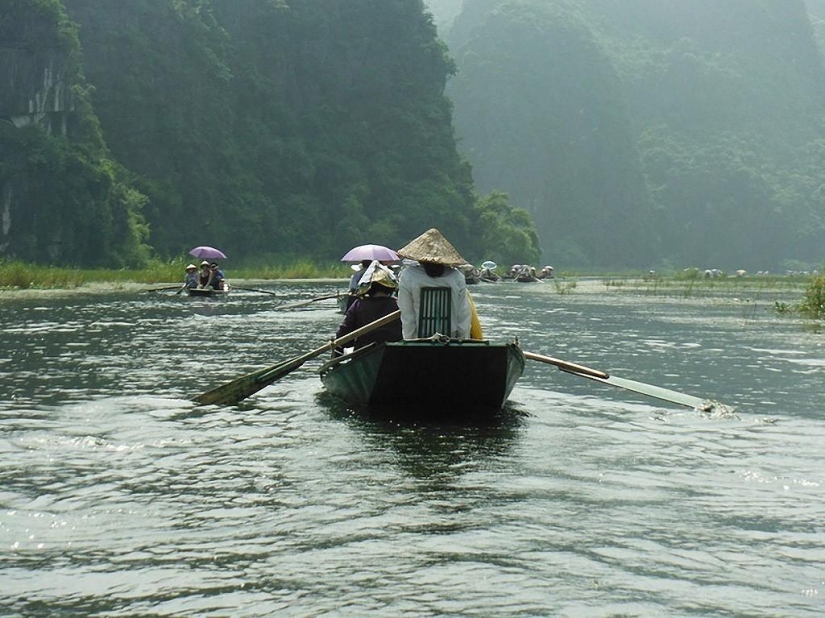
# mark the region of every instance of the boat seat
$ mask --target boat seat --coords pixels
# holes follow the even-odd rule
[[[418,327],[418,338],[426,338],[431,337],[437,333],[449,336],[451,335],[451,303],[452,289],[448,287],[423,287],[421,290]]]

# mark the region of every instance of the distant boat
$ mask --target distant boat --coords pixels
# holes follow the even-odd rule
[[[228,295],[230,291],[228,288],[221,290],[215,290],[211,288],[186,288],[187,294],[192,297],[224,297]]]
[[[400,410],[414,408],[446,420],[453,416],[464,418],[474,415],[482,415],[501,409],[524,370],[525,359],[517,343],[496,344],[485,341],[432,338],[370,345],[325,363],[318,372],[327,391],[354,406]],[[446,376],[460,376],[460,379],[447,379]]]

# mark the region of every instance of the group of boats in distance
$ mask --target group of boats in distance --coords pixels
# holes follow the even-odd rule
[[[461,267],[467,284],[492,283],[503,281],[513,281],[523,283],[531,283],[554,278],[553,267],[548,265],[537,271],[535,266],[515,264],[503,275],[497,274],[497,265],[493,262],[485,262],[479,267],[468,264]]]

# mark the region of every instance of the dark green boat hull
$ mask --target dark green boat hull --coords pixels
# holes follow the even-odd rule
[[[501,409],[524,370],[524,357],[517,345],[470,341],[435,342],[420,340],[373,345],[364,348],[346,357],[328,362],[320,368],[321,380],[328,391],[352,405],[375,407],[409,407],[490,410]]]
[[[227,290],[214,290],[210,288],[201,289],[197,288],[187,288],[186,291],[189,296],[198,297],[224,297],[230,292]]]

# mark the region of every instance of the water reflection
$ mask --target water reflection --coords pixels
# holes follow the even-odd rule
[[[486,467],[493,461],[507,457],[524,426],[525,413],[512,406],[498,411],[484,411],[479,416],[468,412],[448,422],[433,419],[429,410],[375,408],[354,410],[338,399],[324,392],[317,396],[318,404],[327,410],[330,418],[345,425],[362,437],[367,448],[378,451],[392,450],[394,463],[415,479],[430,482],[433,488],[447,486],[464,473]]]

